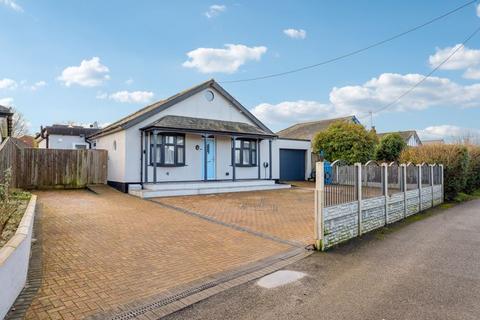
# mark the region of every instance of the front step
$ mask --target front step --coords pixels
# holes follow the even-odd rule
[[[207,194],[224,193],[237,192],[258,191],[282,189],[286,189],[291,187],[290,185],[280,184],[276,184],[246,184],[234,186],[215,185],[198,187],[176,188],[169,188],[153,190],[133,188],[129,189],[129,194],[137,196],[141,198],[168,197],[171,196],[198,195]]]

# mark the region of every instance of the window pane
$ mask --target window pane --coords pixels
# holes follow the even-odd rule
[[[157,154],[156,157],[156,161],[157,163],[161,163],[161,145],[157,145],[156,154]]]
[[[174,142],[174,136],[165,136],[165,143],[169,144],[173,144]]]
[[[243,164],[246,165],[250,164],[249,153],[250,153],[249,150],[245,149],[243,149]]]
[[[235,140],[235,146],[236,148],[240,148],[241,146],[241,140],[237,140],[239,139]]]
[[[177,162],[180,164],[184,164],[184,148],[182,147],[178,147],[177,150]]]
[[[166,146],[164,147],[165,152],[164,157],[165,155],[164,162],[166,164],[174,164],[174,146]]]
[[[257,156],[256,151],[252,151],[252,165],[256,165]]]
[[[252,141],[251,144],[252,149],[256,149],[256,141]]]
[[[184,137],[182,136],[177,136],[177,145],[184,145]]]
[[[241,161],[240,156],[240,151],[241,150],[237,149],[235,151],[235,163],[237,164],[241,164],[240,159]]]
[[[246,140],[243,141],[244,145],[244,148],[249,148],[250,146],[250,141]]]

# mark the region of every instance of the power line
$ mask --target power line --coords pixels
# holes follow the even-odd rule
[[[422,28],[446,17],[466,7],[467,6],[476,2],[476,0],[472,0],[454,9],[432,19],[422,24],[400,33],[375,43],[340,56],[323,61],[313,64],[282,72],[265,75],[256,77],[233,80],[220,81],[221,84],[234,83],[254,81],[277,77],[278,77],[314,68],[334,62],[341,60],[346,58],[363,52],[399,38]]]
[[[414,90],[420,85],[424,82],[439,69],[455,55],[459,51],[465,47],[466,43],[474,37],[480,31],[480,27],[478,27],[458,46],[439,64],[420,80],[411,87],[396,98],[396,99],[389,103],[374,111],[369,111],[369,115],[376,114],[389,108],[394,105],[400,100]]]

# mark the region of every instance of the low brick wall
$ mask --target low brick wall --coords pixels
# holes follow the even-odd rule
[[[36,200],[36,196],[32,195],[24,215],[15,234],[0,250],[0,319],[3,319],[8,312],[25,285],[27,277],[30,254],[32,236],[35,212]]]
[[[436,186],[422,188],[421,193],[418,189],[405,192],[400,192],[387,197],[383,196],[362,200],[361,203],[359,201],[323,208],[323,249],[328,248],[352,238],[358,236],[359,232],[362,234],[379,228],[414,214],[443,202],[442,189],[441,185],[434,185]],[[359,214],[359,206],[361,209],[361,214]],[[405,204],[407,208],[405,211]]]

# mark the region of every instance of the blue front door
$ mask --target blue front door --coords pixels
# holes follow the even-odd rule
[[[208,180],[214,180],[215,178],[215,139],[213,138],[206,138],[206,150],[204,150],[204,152],[206,151],[206,167],[205,164],[205,153],[202,154],[202,176],[204,177],[206,176],[207,181]],[[205,169],[207,170],[205,175]]]

